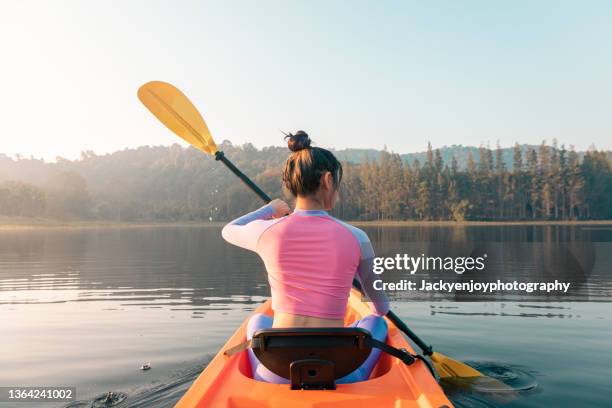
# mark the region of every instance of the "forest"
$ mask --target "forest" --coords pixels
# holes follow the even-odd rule
[[[335,152],[343,162],[344,175],[341,185],[341,199],[333,214],[343,219],[365,221],[398,220],[508,221],[513,220],[597,220],[612,219],[612,152],[593,149],[579,153],[554,142],[550,145],[543,141],[539,146],[515,144],[513,148],[456,146],[433,149],[430,143],[424,153],[401,155],[383,150],[347,149]],[[101,155],[85,151],[77,161],[59,158],[54,162],[46,162],[40,159],[0,155],[0,215],[11,217],[28,217],[63,220],[156,221],[226,221],[261,205],[257,198],[219,162],[195,149],[173,146],[148,146]],[[232,161],[273,197],[291,199],[281,187],[281,170],[289,152],[286,148],[274,147],[256,148],[250,144],[235,146],[226,141],[219,146]]]

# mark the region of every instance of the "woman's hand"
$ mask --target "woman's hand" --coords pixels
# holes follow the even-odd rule
[[[271,207],[273,208],[275,212],[273,217],[275,218],[279,218],[283,216],[285,216],[291,213],[291,210],[288,204],[282,200],[278,199],[275,199],[270,202]]]

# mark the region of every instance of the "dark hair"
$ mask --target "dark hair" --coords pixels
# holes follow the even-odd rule
[[[295,196],[305,196],[316,192],[319,188],[321,176],[326,172],[330,172],[333,178],[334,184],[337,188],[342,178],[342,165],[330,151],[319,147],[311,147],[311,141],[307,133],[301,130],[293,134],[286,134],[285,139],[288,139],[288,147],[292,152],[286,162],[283,174],[283,181],[288,190]]]

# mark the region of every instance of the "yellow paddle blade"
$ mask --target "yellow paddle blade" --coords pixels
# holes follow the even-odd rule
[[[517,392],[512,387],[497,379],[484,375],[475,369],[466,364],[439,353],[435,352],[430,356],[435,370],[439,376],[442,383],[456,387],[486,394],[493,397],[496,401],[506,403],[511,401],[517,396]]]
[[[138,91],[138,97],[143,104],[170,130],[193,146],[201,150],[206,153],[214,155],[217,151],[217,147],[203,118],[197,109],[191,102],[179,89],[168,83],[160,81],[151,81],[141,86]]]
[[[441,378],[460,377],[479,377],[483,374],[466,364],[439,353],[435,351],[430,357],[433,363],[435,370]]]

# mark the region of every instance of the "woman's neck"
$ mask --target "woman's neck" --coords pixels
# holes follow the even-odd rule
[[[324,210],[324,206],[317,198],[313,197],[306,197],[298,196],[296,199],[296,203],[295,208],[302,210]]]

